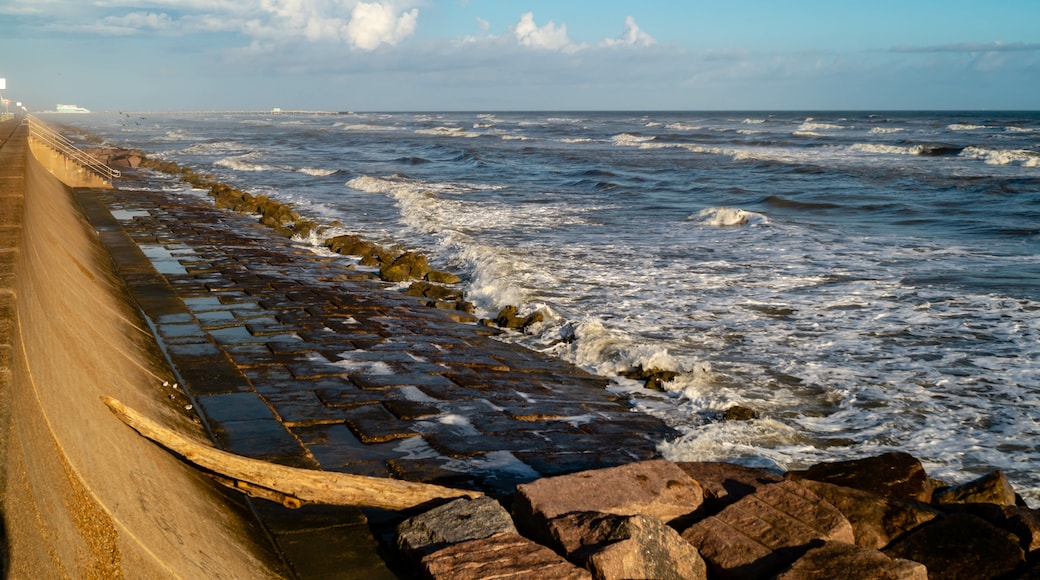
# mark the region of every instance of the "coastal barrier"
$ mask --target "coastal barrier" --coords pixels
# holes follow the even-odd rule
[[[87,225],[69,187],[46,166],[56,160],[35,157],[28,143],[28,129],[14,120],[0,124],[0,265],[0,485],[3,491],[3,576],[16,578],[73,577],[278,577],[278,567],[250,519],[210,481],[135,435],[110,414],[100,397],[108,394],[132,402],[168,425],[203,440],[205,435],[179,402],[158,394],[161,383],[173,380],[140,312],[134,307],[98,241],[98,233]]]
[[[391,569],[358,565],[386,557],[412,576],[452,579],[511,575],[533,577],[819,578],[1030,577],[1040,572],[1040,516],[1024,505],[1000,471],[958,487],[931,480],[919,461],[903,453],[823,465],[785,474],[715,462],[676,463],[655,458],[648,435],[661,427],[599,399],[606,383],[485,340],[491,329],[450,323],[435,310],[416,312],[430,301],[390,300],[395,291],[354,270],[335,271],[341,259],[313,258],[308,252],[272,253],[275,238],[258,234],[259,228],[285,229],[253,203],[242,220],[216,206],[142,190],[72,190],[24,145],[23,135],[0,128],[0,215],[5,237],[0,305],[4,308],[0,400],[0,452],[7,545],[4,561],[11,577],[287,577],[265,559],[249,525],[235,516],[235,499],[215,493],[207,480],[133,435],[101,411],[100,395],[115,397],[179,433],[204,442],[194,412],[206,417],[227,449],[315,469],[319,458],[335,469],[372,470],[392,479],[446,479],[456,489],[475,484],[478,472],[437,467],[439,453],[453,462],[511,448],[543,471],[518,471],[519,462],[482,472],[491,495],[368,522],[363,514],[311,512],[329,525],[325,544],[313,530],[288,531],[281,505],[260,501],[259,510],[282,520],[270,533],[299,577],[392,577]],[[162,338],[169,358],[199,361],[206,332],[221,336],[252,379],[239,382],[226,367],[215,375],[196,364],[175,364],[186,384],[210,390],[190,409],[165,384],[172,380],[150,330]],[[308,287],[305,266],[288,269],[300,254],[319,263],[329,285]],[[154,299],[158,293],[196,287],[178,311]],[[563,397],[569,393],[594,406],[597,420],[574,426],[578,407]],[[597,453],[633,449],[630,426],[647,453],[622,460]],[[339,368],[345,335],[361,363]],[[260,384],[267,400],[278,400],[279,421],[252,388]],[[234,438],[238,428],[265,436],[246,445]],[[150,329],[127,296],[128,290],[156,324]],[[502,314],[497,326],[524,326],[519,317]],[[116,210],[138,237],[122,237]],[[365,534],[370,523],[379,527],[380,548]],[[249,322],[224,325],[230,310]],[[389,453],[411,453],[425,449],[416,462]],[[155,253],[160,239],[179,250]],[[138,244],[152,247],[154,270]],[[302,328],[310,344],[287,335]],[[330,374],[350,376],[333,389]],[[588,388],[567,385],[565,372]],[[468,335],[437,339],[466,327]],[[395,398],[396,388],[408,389],[409,398]],[[728,420],[755,420],[739,412]],[[194,230],[208,224],[213,236]]]

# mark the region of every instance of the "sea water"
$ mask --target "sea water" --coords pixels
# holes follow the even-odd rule
[[[111,142],[188,166],[245,190],[289,202],[312,220],[343,223],[326,234],[357,233],[379,242],[403,244],[428,254],[436,267],[463,274],[465,291],[485,317],[507,305],[544,313],[544,322],[506,338],[610,377],[636,367],[678,371],[663,393],[645,390],[637,381],[616,378],[613,389],[631,395],[635,409],[661,417],[683,435],[659,444],[665,456],[677,460],[725,460],[783,469],[899,449],[920,457],[932,476],[956,482],[1000,467],[1034,505],[1040,500],[1040,113],[801,113],[541,112],[537,113],[417,113],[331,115],[225,114],[93,114],[74,121]],[[758,419],[722,422],[719,415],[734,404],[752,408]],[[179,183],[166,181],[175,194],[206,196]],[[320,252],[322,239],[298,240]]]

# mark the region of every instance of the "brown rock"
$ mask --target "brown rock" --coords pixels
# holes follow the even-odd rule
[[[427,281],[439,284],[457,284],[461,282],[461,278],[454,274],[436,270],[430,270],[426,275],[426,279]]]
[[[388,264],[384,264],[380,270],[380,276],[383,280],[391,282],[401,282],[409,279],[425,277],[429,271],[428,259],[423,255],[413,252],[405,252]]]
[[[428,298],[440,301],[455,301],[463,298],[463,291],[442,286],[426,281],[416,281],[411,284],[409,288],[405,291],[405,295]]]
[[[911,455],[901,452],[889,452],[878,456],[861,459],[817,464],[804,471],[796,471],[791,474],[802,478],[826,482],[871,492],[881,495],[929,503],[931,499],[932,486],[921,463]]]
[[[552,520],[549,525],[554,537],[569,559],[590,569],[596,578],[611,579],[643,578],[689,580],[706,578],[706,565],[695,548],[683,539],[676,531],[659,520],[648,516],[621,516],[589,512],[575,512]]]
[[[503,328],[517,329],[522,327],[524,319],[518,316],[518,308],[514,305],[509,305],[500,310],[500,311],[495,319],[495,324]]]
[[[759,577],[776,573],[794,561],[815,544],[821,541],[836,541],[854,543],[853,527],[837,509],[794,481],[789,480],[765,486],[722,510],[719,514],[703,519],[684,531],[681,536],[695,546],[714,572],[721,578],[736,578]]]
[[[498,533],[516,534],[517,531],[507,511],[495,500],[489,496],[476,499],[459,499],[412,517],[397,526],[397,547],[405,554],[416,558],[420,556],[461,542],[489,537]]]
[[[646,515],[668,522],[695,511],[703,502],[703,490],[699,484],[672,462],[661,460],[652,460],[620,466],[540,479],[528,484],[518,485],[512,511],[518,528],[532,537],[550,540],[546,527],[548,520],[573,511],[598,512],[619,515]]]
[[[811,480],[800,480],[799,483],[836,507],[851,522],[855,536],[855,543],[859,546],[871,549],[882,549],[894,539],[944,514],[924,503],[883,496],[869,492]]]
[[[928,580],[928,571],[924,565],[906,559],[893,559],[878,551],[839,542],[826,542],[822,546],[812,549],[799,559],[787,570],[776,577],[777,580],[830,580],[838,578],[845,580]]]
[[[1040,549],[1040,513],[1027,507],[990,504],[952,504],[944,507],[947,511],[956,510],[982,518],[997,527],[1012,533],[1020,539],[1020,544],[1024,551],[1030,556],[1037,554]]]
[[[454,545],[426,556],[421,561],[422,570],[426,576],[434,580],[481,580],[489,578],[527,578],[592,579],[589,572],[572,564],[551,550],[517,534],[501,533],[487,538],[468,541]]]
[[[705,500],[716,511],[754,492],[763,485],[781,482],[783,478],[762,469],[748,467],[722,462],[677,462],[678,466],[700,484],[705,492]]]
[[[646,368],[638,366],[633,369],[620,373],[624,377],[635,380],[639,380],[644,382],[644,388],[652,390],[661,391],[665,390],[663,384],[674,379],[679,373],[674,371],[656,368]]]
[[[997,470],[976,479],[956,486],[941,488],[934,492],[932,500],[935,505],[943,506],[952,504],[983,503],[1010,506],[1016,505],[1016,495],[1013,487],[1001,470]]]
[[[758,418],[758,412],[752,409],[741,405],[735,405],[728,408],[722,413],[722,420],[727,421],[747,421]]]
[[[995,578],[1011,572],[1025,561],[1025,555],[1016,536],[998,528],[978,517],[964,513],[957,513],[921,527],[895,542],[883,551],[891,557],[908,559],[924,564],[928,569],[930,579],[935,580],[953,579],[966,580]]]

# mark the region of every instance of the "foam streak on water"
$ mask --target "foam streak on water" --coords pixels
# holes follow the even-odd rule
[[[681,371],[666,393],[650,393],[623,379],[613,388],[633,394],[636,408],[662,417],[685,434],[661,446],[674,459],[727,459],[791,469],[824,459],[862,456],[898,447],[923,458],[932,474],[942,479],[1003,468],[1035,504],[1040,496],[1040,288],[1040,114],[744,113],[730,114],[664,113],[386,114],[301,118],[170,115],[125,128],[115,116],[89,115],[89,128],[122,145],[135,146],[211,174],[245,190],[289,201],[313,217],[344,222],[340,229],[383,241],[403,242],[429,253],[436,265],[465,274],[468,294],[486,316],[509,304],[546,313],[545,322],[511,339],[609,376],[638,365]],[[748,422],[720,422],[719,413],[735,403],[756,409],[761,418]]]

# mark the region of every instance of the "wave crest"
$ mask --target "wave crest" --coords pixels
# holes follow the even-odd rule
[[[723,207],[705,208],[699,212],[695,216],[691,216],[690,220],[709,226],[720,227],[733,227],[755,225],[760,225],[768,223],[768,219],[765,215],[737,208]]]

